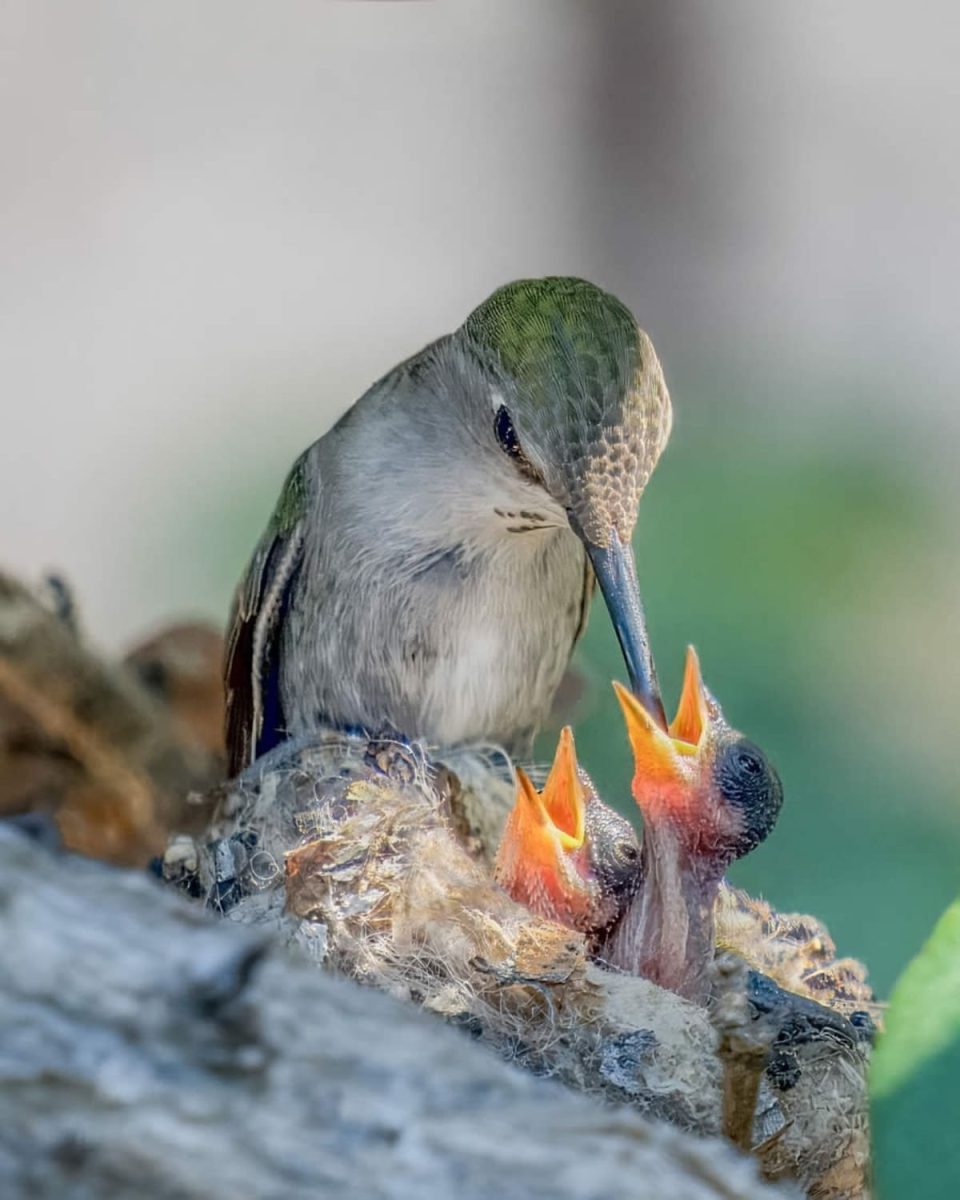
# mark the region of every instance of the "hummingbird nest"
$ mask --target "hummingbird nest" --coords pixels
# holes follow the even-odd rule
[[[234,921],[269,926],[325,967],[445,1018],[520,1067],[703,1135],[723,1133],[755,1154],[768,1178],[797,1180],[812,1197],[864,1196],[868,1149],[866,1077],[875,1009],[859,963],[836,961],[833,943],[815,919],[780,915],[730,888],[723,891],[718,906],[718,956],[710,1008],[691,1003],[642,978],[621,974],[590,960],[584,936],[537,917],[510,899],[493,881],[489,865],[514,793],[509,765],[495,751],[460,753],[441,765],[407,743],[333,734],[277,748],[217,793],[218,815],[207,842],[173,838],[163,862],[163,875]]]

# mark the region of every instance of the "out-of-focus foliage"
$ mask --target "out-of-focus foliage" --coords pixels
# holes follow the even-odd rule
[[[872,1120],[874,1136],[874,1170],[878,1200],[893,1200],[905,1196],[954,1198],[960,1194],[960,1144],[956,1128],[960,1094],[960,900],[946,910],[920,954],[911,962],[893,990],[884,1033],[880,1038],[871,1069]]]

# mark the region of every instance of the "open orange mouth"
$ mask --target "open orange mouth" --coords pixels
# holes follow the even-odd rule
[[[579,777],[572,731],[568,725],[562,730],[554,760],[542,793],[538,793],[532,782],[522,768],[517,768],[518,784],[517,809],[523,809],[522,821],[529,835],[555,840],[563,851],[577,850],[583,845],[585,837],[585,792]]]
[[[523,769],[517,769],[518,786],[515,803],[506,823],[496,858],[495,878],[515,900],[567,923],[582,899],[577,899],[582,887],[573,859],[584,846],[586,835],[586,794],[579,775],[572,734],[568,727],[561,734],[555,758],[543,790],[540,794]]]
[[[681,694],[676,714],[666,731],[662,729],[633,694],[615,681],[613,685],[624,715],[635,764],[634,788],[654,784],[676,784],[688,779],[703,749],[711,715],[711,701],[703,683],[698,656],[692,646],[688,646]]]

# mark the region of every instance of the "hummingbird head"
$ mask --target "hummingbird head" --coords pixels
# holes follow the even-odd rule
[[[577,764],[572,733],[566,726],[561,734],[555,758],[542,792],[538,791],[524,771],[518,768],[517,799],[506,824],[498,851],[495,870],[497,880],[512,897],[541,916],[592,936],[615,923],[640,884],[640,846],[631,824],[600,802],[588,776]]]
[[[698,658],[692,646],[687,651],[683,687],[676,715],[665,732],[656,724],[632,694],[618,684],[614,684],[625,718],[634,759],[633,795],[643,813],[645,830],[670,829],[673,844],[702,880],[719,879],[728,865],[761,843],[773,828],[782,804],[782,787],[779,776],[762,751],[726,723],[718,703],[703,684]]]
[[[460,333],[493,379],[484,416],[489,441],[511,460],[513,469],[550,499],[552,512],[560,512],[585,545],[616,628],[635,693],[662,728],[666,723],[646,635],[631,547],[639,500],[672,428],[670,399],[653,345],[623,303],[594,285],[576,278],[551,277],[513,282],[497,290],[467,318]]]

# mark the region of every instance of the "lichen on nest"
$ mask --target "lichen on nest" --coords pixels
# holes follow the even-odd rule
[[[688,1002],[650,982],[591,962],[584,936],[539,918],[513,901],[493,882],[489,862],[513,793],[508,764],[491,752],[464,751],[439,764],[417,745],[330,733],[278,748],[219,791],[219,812],[208,843],[173,842],[163,870],[236,922],[272,922],[325,966],[445,1017],[520,1066],[606,1098],[627,1101],[646,1113],[702,1134],[717,1133],[729,1123],[730,1064],[717,1056],[718,1032],[710,1008]],[[766,972],[740,970],[744,1017],[764,1045],[750,1142],[768,1176],[797,1178],[815,1197],[860,1196],[867,1155],[865,1072],[869,1051],[869,1017],[845,1015],[870,1007],[863,973],[843,963],[845,995],[833,1009],[815,1001],[832,997],[805,979],[804,955],[817,950],[817,983],[829,975],[830,938],[811,918],[782,918],[727,888],[718,907],[718,941]]]

